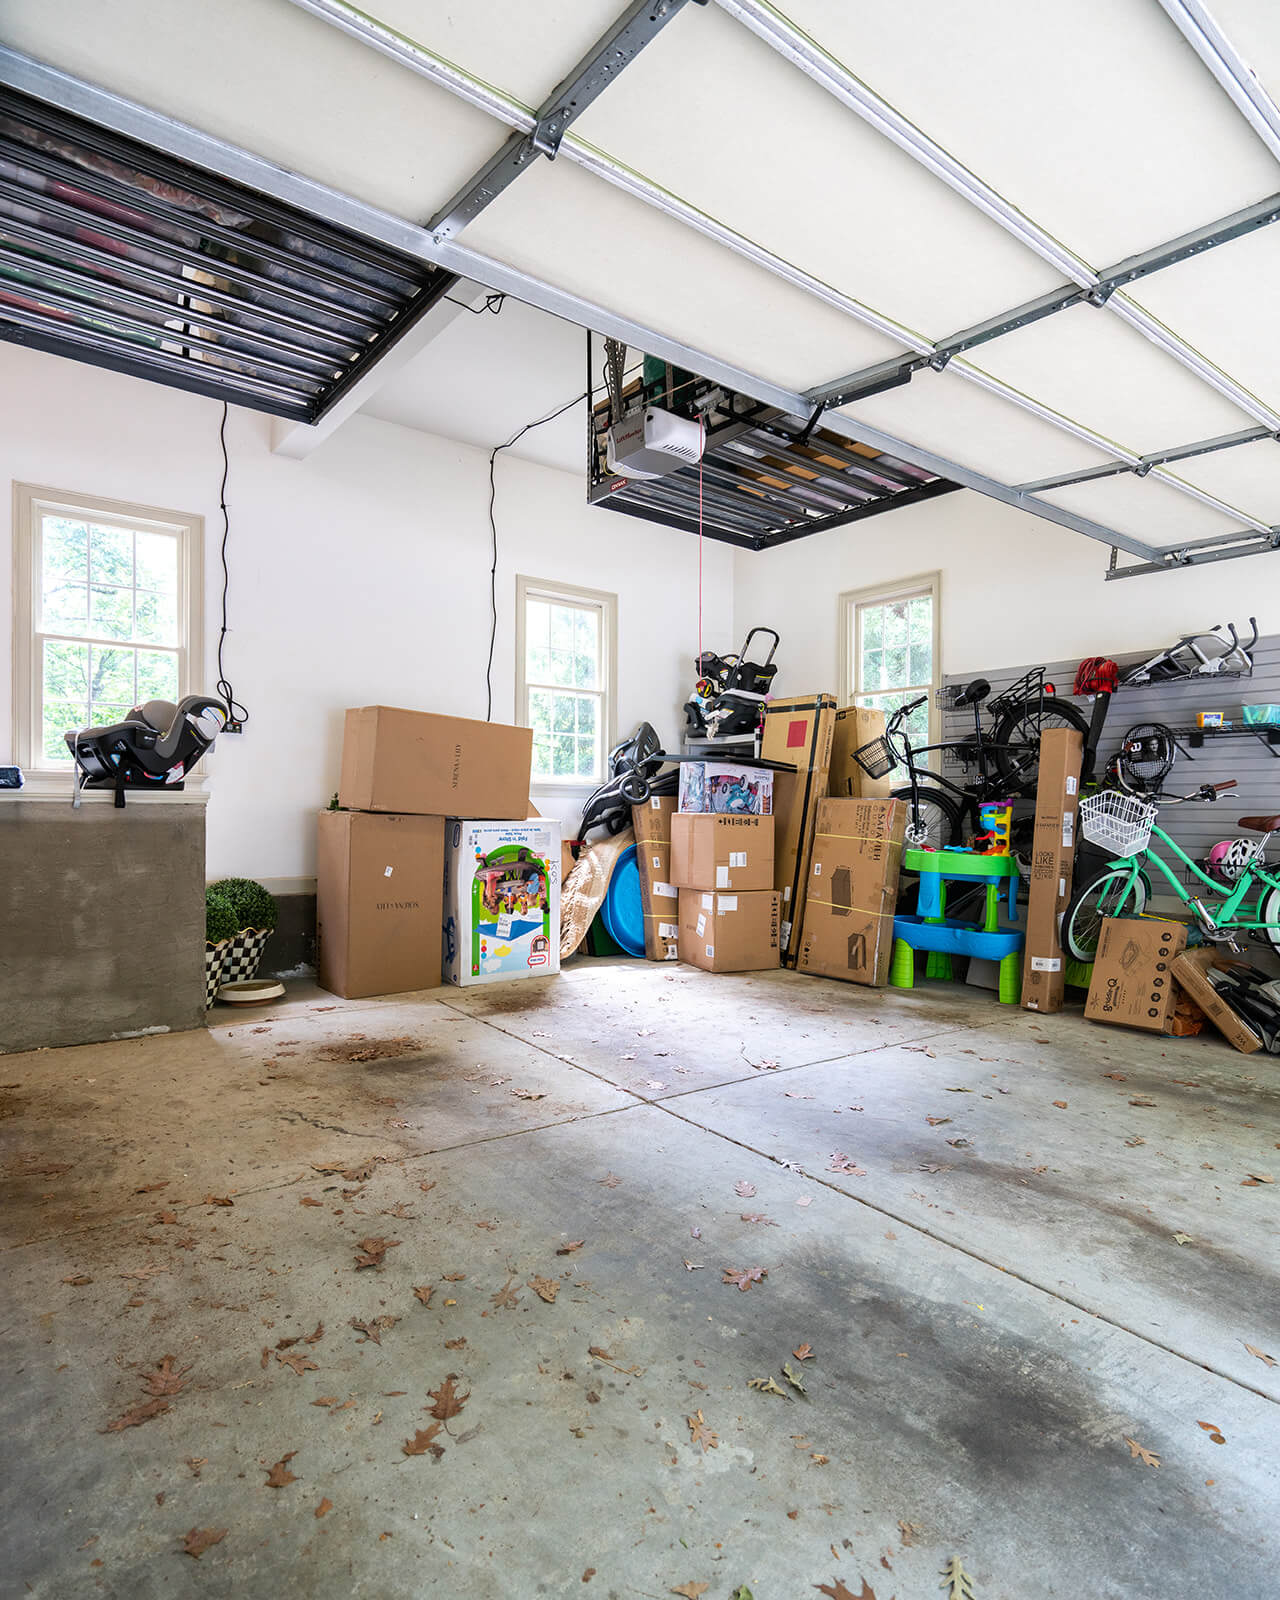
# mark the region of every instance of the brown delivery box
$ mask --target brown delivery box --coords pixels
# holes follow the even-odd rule
[[[772,889],[774,874],[774,820],[773,816],[674,813],[671,820],[671,883],[678,887],[704,890],[755,891]]]
[[[677,889],[671,881],[670,864],[671,851],[670,828],[676,802],[675,797],[652,797],[632,809],[645,931],[646,959],[661,961],[678,959],[679,914]]]
[[[710,972],[756,971],[779,966],[779,895],[772,890],[735,893],[681,889],[679,895],[680,920],[679,955],[682,961]]]
[[[1168,1033],[1175,999],[1174,962],[1185,947],[1187,929],[1183,924],[1157,919],[1108,918],[1103,921],[1085,1009],[1086,1019],[1107,1023],[1120,1024],[1157,1033]]]
[[[1218,1030],[1238,1051],[1252,1053],[1262,1048],[1262,1041],[1250,1025],[1231,1008],[1207,977],[1210,968],[1228,969],[1232,963],[1210,948],[1203,947],[1183,952],[1175,957],[1172,970],[1176,986],[1194,1001]]]
[[[346,811],[321,812],[318,831],[317,932],[319,982],[325,989],[349,999],[438,987],[441,982],[444,850],[444,820],[440,817]]]
[[[1071,892],[1083,741],[1081,733],[1073,728],[1045,728],[1041,736],[1021,997],[1021,1007],[1040,1012],[1060,1011],[1065,995],[1064,955],[1060,941],[1061,919]]]
[[[501,819],[525,817],[529,798],[532,734],[529,729],[375,705],[346,711],[339,791],[340,805],[353,810],[456,816],[472,819]]]
[[[776,772],[774,778],[774,886],[782,896],[780,941],[784,966],[795,967],[798,957],[800,935],[819,802],[826,797],[826,770],[819,769],[794,773]]]
[[[906,803],[894,800],[828,798],[819,803],[798,960],[799,971],[878,986],[887,982],[893,946],[893,926],[907,812]]]
[[[827,694],[810,695],[771,700],[766,706],[761,745],[761,758],[765,761],[793,766],[800,772],[827,769],[830,764],[836,708],[835,696]]]
[[[883,711],[867,707],[851,706],[840,709],[835,715],[829,776],[829,792],[834,797],[888,798],[892,785],[905,780],[903,772],[893,772],[880,779],[871,779],[855,760],[854,751],[885,733],[886,719]]]

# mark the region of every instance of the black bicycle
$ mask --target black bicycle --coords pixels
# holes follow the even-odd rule
[[[1036,796],[1041,735],[1047,727],[1066,727],[1079,731],[1087,744],[1091,736],[1090,723],[1075,705],[1058,699],[1042,667],[1025,674],[1001,694],[992,698],[989,681],[979,678],[963,686],[943,691],[952,709],[973,708],[973,731],[961,739],[913,747],[904,727],[907,716],[929,700],[927,694],[900,707],[890,718],[884,735],[855,750],[855,758],[870,778],[882,778],[903,767],[910,781],[890,791],[893,797],[909,801],[907,843],[941,849],[962,840],[966,822],[977,831],[979,806],[989,802]],[[974,774],[962,783],[933,770],[921,758],[935,752],[949,753]],[[989,731],[982,725],[983,704],[992,723]]]

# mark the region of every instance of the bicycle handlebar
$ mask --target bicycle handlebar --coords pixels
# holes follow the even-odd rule
[[[928,702],[929,696],[927,693],[899,708],[899,714],[903,716],[908,714]]]

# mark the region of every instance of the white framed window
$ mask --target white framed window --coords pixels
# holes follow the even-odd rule
[[[133,706],[155,699],[174,701],[198,689],[203,660],[202,598],[203,524],[202,517],[51,489],[15,483],[14,528],[14,743],[17,762],[33,774],[71,771],[65,731],[120,721]]]
[[[912,744],[922,746],[940,739],[940,720],[935,696],[940,681],[939,614],[940,578],[934,573],[871,589],[848,592],[840,596],[840,672],[844,703],[878,707],[890,715],[908,701],[927,694],[929,702],[912,713],[905,725]]]
[[[522,576],[517,576],[516,699],[518,722],[533,730],[532,784],[543,787],[593,787],[604,781],[608,752],[615,741],[615,706],[617,598],[612,594]]]

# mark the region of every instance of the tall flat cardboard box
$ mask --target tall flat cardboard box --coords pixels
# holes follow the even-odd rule
[[[1170,1031],[1176,992],[1174,964],[1185,947],[1187,930],[1184,924],[1149,918],[1108,918],[1103,921],[1085,1009],[1086,1018],[1162,1034]]]
[[[680,888],[746,892],[772,889],[774,872],[774,821],[773,816],[693,814],[674,813],[671,819],[671,883]]]
[[[318,974],[321,986],[347,999],[433,988],[440,985],[444,824],[442,817],[326,810],[318,818],[317,918]]]
[[[879,779],[870,779],[855,759],[854,751],[885,733],[886,719],[883,711],[869,707],[849,706],[835,712],[829,776],[829,792],[835,798],[887,798],[894,783],[905,778],[905,774],[893,773]]]
[[[677,798],[651,796],[647,801],[632,808],[644,919],[646,959],[660,961],[678,959],[679,920],[678,890],[671,880],[671,821]]]
[[[501,819],[525,817],[529,798],[532,734],[530,729],[375,705],[346,711],[339,789],[340,805],[353,810]]]
[[[893,800],[826,798],[819,803],[799,950],[798,970],[870,985],[882,985],[887,981],[892,954],[894,917],[907,814],[905,802]]]
[[[828,694],[809,695],[771,700],[766,706],[761,745],[762,760],[793,766],[799,771],[826,770],[830,765],[836,713],[835,696]]]
[[[827,694],[810,695],[771,701],[766,710],[762,746],[764,758],[794,765],[796,772],[777,771],[774,780],[774,886],[781,895],[780,945],[783,965],[794,968],[798,958],[799,937],[819,799],[826,797],[836,715],[835,697]]]
[[[679,894],[680,914],[679,954],[682,961],[710,972],[757,971],[779,966],[779,895],[773,890],[730,893],[681,889]]]
[[[1176,985],[1195,1001],[1211,1022],[1235,1048],[1243,1053],[1253,1053],[1262,1048],[1263,1042],[1251,1026],[1232,1009],[1210,981],[1208,974],[1211,968],[1229,969],[1231,963],[1212,948],[1202,947],[1184,951],[1174,958],[1172,971]]]
[[[1061,919],[1071,892],[1083,737],[1077,729],[1046,727],[1041,736],[1021,1002],[1023,1009],[1054,1013],[1062,1007],[1065,991],[1064,955],[1060,941]]]
[[[544,819],[500,821],[450,818],[446,823],[444,877],[444,928],[443,977],[458,986],[550,975],[559,972],[560,926],[560,823]]]

